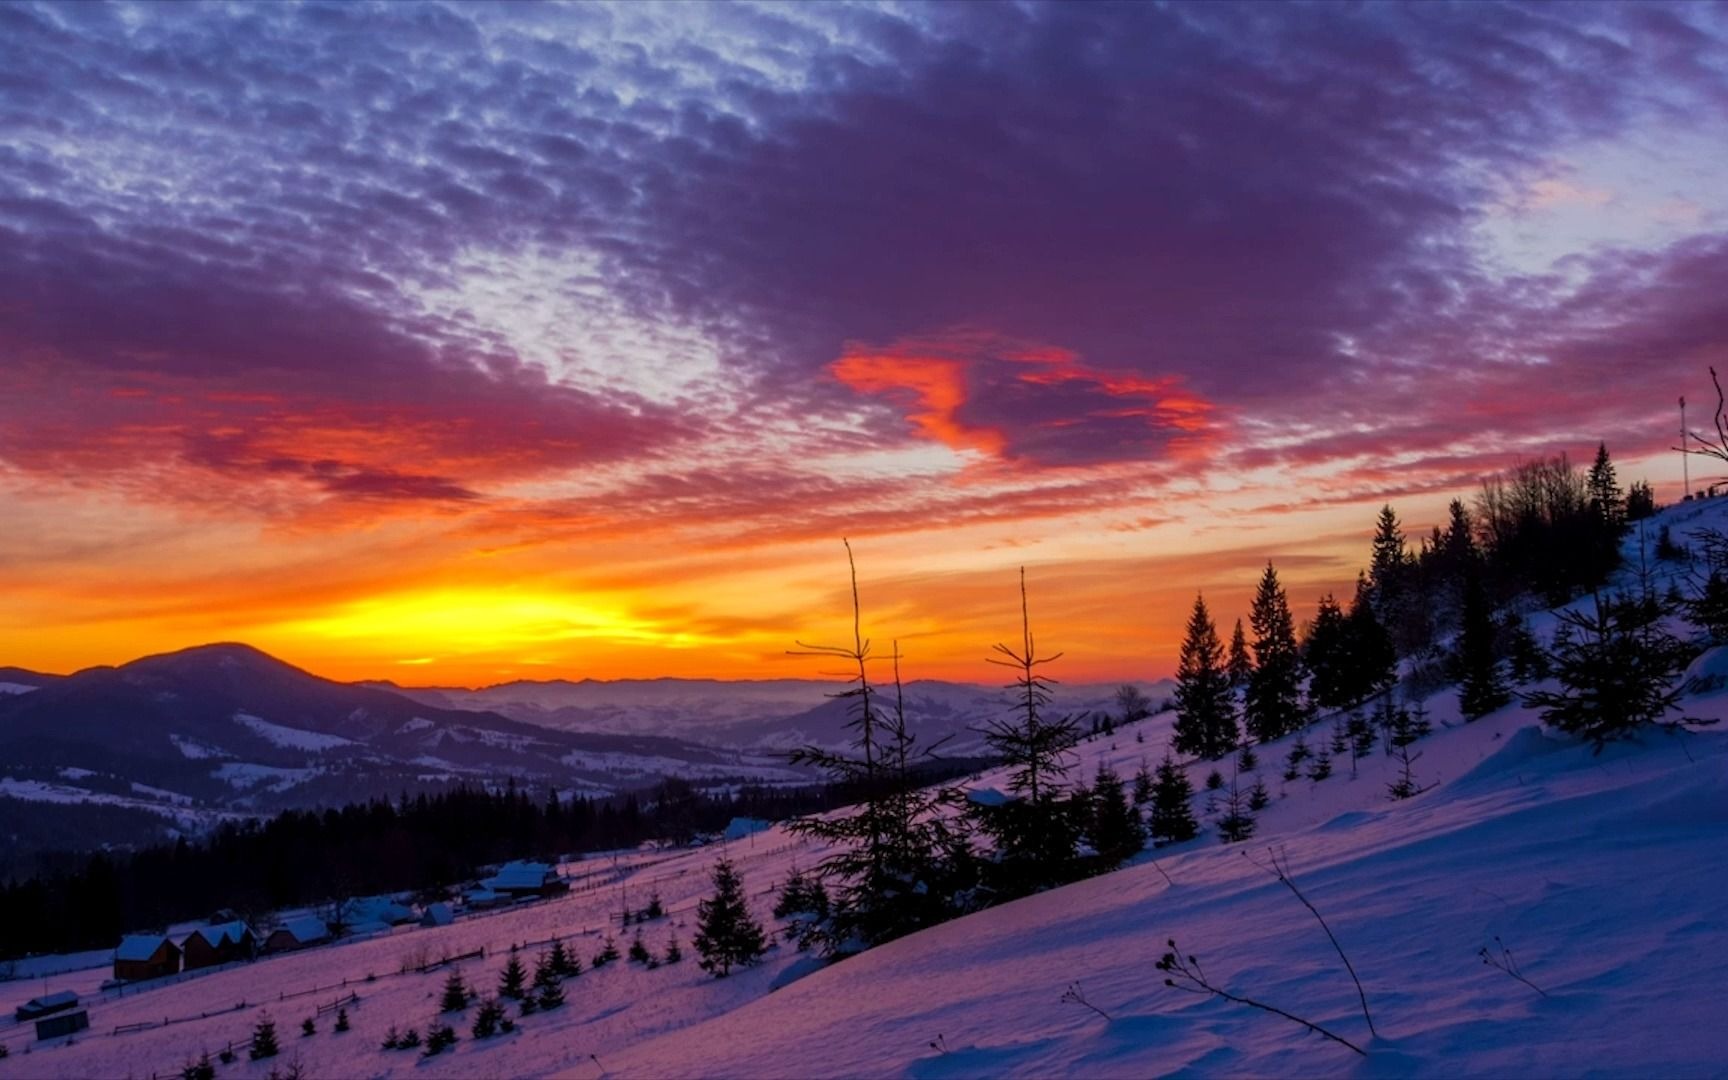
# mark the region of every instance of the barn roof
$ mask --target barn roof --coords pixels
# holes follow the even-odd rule
[[[76,991],[66,990],[33,998],[25,1004],[27,1008],[55,1008],[63,1006],[76,1004],[79,1000]]]
[[[330,936],[329,928],[322,919],[314,915],[307,914],[285,919],[276,930],[286,932],[297,942],[304,944],[323,940]]]
[[[485,887],[495,890],[509,890],[540,889],[554,873],[553,868],[549,864],[521,861],[504,864],[496,875],[482,883]]]
[[[127,961],[146,961],[152,958],[164,943],[176,948],[164,935],[154,934],[137,934],[125,936],[116,951],[116,959]]]
[[[236,920],[228,922],[202,927],[195,930],[194,934],[201,936],[208,943],[214,947],[218,947],[228,943],[238,944],[244,937],[251,935],[251,930],[243,921]]]

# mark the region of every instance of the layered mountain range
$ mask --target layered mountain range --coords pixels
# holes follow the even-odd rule
[[[643,787],[673,775],[704,783],[809,783],[819,778],[786,762],[785,750],[807,743],[830,746],[846,741],[850,702],[832,696],[839,686],[817,681],[650,680],[514,682],[479,689],[402,687],[382,682],[351,684],[324,679],[243,644],[214,644],[60,676],[0,667],[0,818],[12,818],[18,835],[50,804],[101,806],[108,820],[121,811],[153,814],[164,829],[192,833],[218,817],[331,805],[456,783],[521,783],[598,796]],[[955,757],[983,752],[979,728],[1009,710],[1000,688],[920,680],[904,687],[905,714],[923,743]],[[1085,716],[1115,711],[1114,686],[1064,687],[1052,708]],[[1167,687],[1142,687],[1158,700]]]

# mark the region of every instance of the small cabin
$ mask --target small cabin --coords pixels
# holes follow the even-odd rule
[[[344,913],[348,921],[353,924],[370,923],[380,923],[390,926],[402,925],[416,922],[418,917],[412,908],[389,896],[379,896],[355,899],[347,903]]]
[[[173,975],[181,971],[182,949],[165,935],[129,935],[123,939],[115,953],[114,976],[118,981],[140,981]]]
[[[185,970],[192,970],[224,964],[240,960],[250,960],[256,955],[256,940],[250,928],[243,922],[237,920],[217,925],[198,928],[187,938],[183,946]]]
[[[522,861],[506,863],[492,878],[481,882],[482,888],[511,899],[518,899],[551,896],[568,891],[568,885],[550,864]]]
[[[292,951],[323,943],[331,938],[330,930],[323,920],[313,915],[304,915],[288,919],[269,933],[263,944],[263,951],[267,954]]]
[[[42,1040],[71,1035],[89,1028],[88,1012],[82,1008],[74,1011],[63,1011],[35,1021],[37,1039]]]
[[[467,890],[463,896],[463,902],[465,907],[472,910],[485,909],[499,906],[510,903],[510,897],[496,892],[489,888],[482,886]]]
[[[34,998],[15,1009],[15,1019],[19,1022],[30,1021],[75,1007],[80,999],[75,991],[63,991]]]
[[[435,902],[426,906],[420,921],[421,927],[435,927],[451,925],[454,921],[454,913],[450,905],[444,902]]]

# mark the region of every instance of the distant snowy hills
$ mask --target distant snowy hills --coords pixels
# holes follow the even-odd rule
[[[830,746],[846,741],[850,702],[832,697],[846,686],[833,681],[801,680],[730,681],[672,679],[516,681],[477,689],[401,687],[386,683],[376,684],[432,707],[489,711],[515,720],[563,731],[655,735],[730,747],[778,751],[809,743]],[[926,745],[941,742],[944,754],[967,755],[983,750],[977,730],[1010,709],[1004,691],[999,687],[919,679],[903,686],[908,723]],[[1117,711],[1116,684],[1057,684],[1052,710],[1081,717]],[[1156,704],[1168,698],[1173,685],[1167,680],[1137,686]]]
[[[500,782],[511,777],[591,794],[648,785],[669,774],[702,779],[800,780],[807,776],[769,755],[737,752],[660,735],[553,730],[483,710],[443,708],[373,687],[344,684],[317,677],[244,645],[221,643],[51,678],[8,668],[0,681],[0,796],[63,803],[85,801],[161,811],[187,824],[188,808],[244,812],[333,804],[458,780]]]
[[[515,682],[480,689],[399,687],[386,683],[348,684],[323,679],[242,644],[215,644],[61,676],[0,667],[0,798],[40,804],[93,804],[115,812],[148,812],[177,831],[194,831],[221,816],[339,804],[459,781],[501,783],[508,779],[599,795],[648,786],[669,775],[702,781],[808,782],[815,777],[786,763],[783,751],[805,743],[834,745],[845,741],[849,702],[833,698],[836,683],[810,680],[655,680]],[[920,680],[904,687],[908,718],[927,746],[940,743],[945,755],[966,756],[983,750],[976,729],[1007,710],[999,688]],[[1115,685],[1060,687],[1055,708],[1081,715],[1115,711]],[[1155,702],[1167,696],[1166,684],[1142,686]]]

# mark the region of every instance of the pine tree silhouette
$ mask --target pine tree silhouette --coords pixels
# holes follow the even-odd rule
[[[724,977],[735,967],[755,964],[766,950],[763,928],[749,913],[741,879],[730,861],[722,857],[715,865],[712,875],[714,895],[698,903],[698,930],[693,940],[702,968],[717,977]]]
[[[1193,790],[1185,772],[1177,766],[1168,750],[1157,768],[1153,786],[1149,824],[1151,836],[1158,845],[1183,842],[1197,836],[1198,826],[1193,814],[1191,804]]]
[[[1248,731],[1256,741],[1265,742],[1275,740],[1302,726],[1306,719],[1300,693],[1301,663],[1287,598],[1272,564],[1268,563],[1251,608],[1250,622],[1254,632],[1255,667],[1248,686],[1245,711]]]
[[[1562,611],[1554,648],[1556,677],[1561,689],[1523,694],[1524,705],[1542,710],[1543,723],[1588,740],[1600,751],[1610,741],[1629,737],[1645,726],[1697,726],[1705,722],[1683,716],[1670,720],[1668,714],[1678,711],[1681,689],[1677,680],[1689,651],[1665,629],[1666,610],[1654,597],[1596,599],[1592,611]]]
[[[1253,663],[1247,644],[1242,619],[1236,619],[1228,651],[1227,670],[1233,689],[1241,690],[1246,688],[1253,670]]]
[[[267,1015],[259,1019],[254,1028],[249,1054],[250,1060],[259,1060],[276,1056],[280,1052],[278,1042],[275,1024]]]
[[[1101,764],[1092,788],[1089,835],[1092,845],[1106,865],[1114,866],[1142,850],[1146,842],[1145,828],[1137,811],[1129,804],[1123,783],[1114,771]]]
[[[946,919],[953,912],[954,897],[962,891],[971,852],[952,824],[959,816],[941,812],[962,802],[958,788],[922,783],[916,769],[936,748],[921,746],[907,723],[897,642],[890,656],[894,673],[893,694],[884,708],[884,693],[870,678],[871,641],[863,635],[856,566],[847,543],[854,635],[849,645],[801,645],[797,654],[844,661],[852,674],[848,688],[832,696],[847,703],[852,746],[846,751],[808,745],[792,753],[793,763],[815,765],[861,797],[854,814],[801,817],[789,824],[791,831],[832,844],[836,852],[822,862],[823,876],[836,884],[830,912],[823,920],[804,923],[802,941],[841,954],[889,940]]]
[[[1468,720],[1475,720],[1510,702],[1510,694],[1501,675],[1496,643],[1496,627],[1479,573],[1472,567],[1466,574],[1463,593],[1462,623],[1459,637],[1458,662],[1461,677],[1459,699],[1461,713]]]
[[[498,993],[500,997],[519,1001],[524,995],[527,976],[519,957],[517,947],[512,945],[509,954],[508,962],[501,973]]]
[[[441,1011],[448,1012],[464,1010],[469,1003],[470,993],[464,982],[460,970],[453,970],[447,978],[442,994],[440,1006]]]
[[[1179,659],[1175,697],[1174,745],[1177,752],[1216,760],[1236,746],[1238,736],[1234,698],[1225,664],[1224,651],[1202,596],[1196,596]]]
[[[1015,670],[1016,678],[1005,687],[1013,693],[1012,717],[991,722],[979,731],[1009,773],[1008,788],[1018,798],[1000,805],[978,806],[973,810],[984,829],[995,839],[1000,858],[994,865],[993,884],[1001,894],[1017,895],[1072,879],[1081,808],[1062,787],[1080,736],[1072,718],[1051,719],[1046,713],[1055,681],[1039,670],[1063,654],[1038,655],[1031,627],[1023,568],[1021,578],[1022,639],[1018,648],[998,643],[988,662]]]

